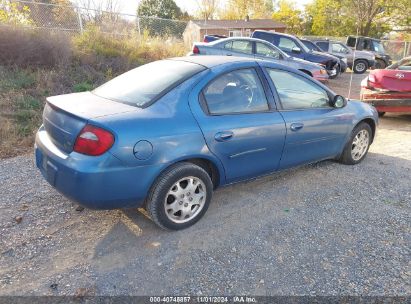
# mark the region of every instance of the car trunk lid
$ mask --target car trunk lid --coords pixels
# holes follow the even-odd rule
[[[386,69],[384,70],[378,70],[373,73],[375,77],[376,83],[378,88],[390,91],[401,92],[411,92],[411,71],[392,70]]]
[[[44,127],[53,143],[61,150],[66,153],[72,152],[74,144],[78,135],[89,120],[94,118],[122,113],[139,110],[138,108],[127,105],[100,97],[88,92],[83,92],[49,97],[45,106],[43,114],[43,121]]]

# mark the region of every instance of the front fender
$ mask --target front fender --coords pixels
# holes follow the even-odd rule
[[[372,106],[366,103],[356,100],[350,100],[347,104],[347,112],[352,113],[351,120],[351,126],[350,131],[347,135],[346,142],[350,138],[351,134],[354,129],[359,123],[363,121],[372,120],[375,126],[374,130],[373,139],[374,139],[379,121],[378,114],[377,110]]]

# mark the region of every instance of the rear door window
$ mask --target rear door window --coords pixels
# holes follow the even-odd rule
[[[258,42],[256,44],[256,55],[260,56],[269,57],[276,59],[280,59],[280,53],[275,49],[264,43]]]
[[[231,50],[232,46],[232,41],[230,41],[224,44],[224,49]]]
[[[236,41],[232,41],[232,45],[231,49],[233,52],[237,52],[247,54],[252,54],[252,42],[250,41],[234,40]]]

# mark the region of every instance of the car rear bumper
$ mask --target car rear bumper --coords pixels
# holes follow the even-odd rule
[[[93,209],[110,209],[140,207],[143,203],[150,187],[157,174],[160,169],[156,166],[150,166],[128,167],[110,153],[106,153],[100,156],[88,156],[73,152],[69,154],[65,154],[55,146],[49,138],[46,131],[41,127],[36,136],[35,145],[35,156],[36,164],[46,181],[58,191],[71,200],[76,202],[85,207]]]
[[[373,105],[379,112],[411,112],[411,95],[406,98],[398,98],[398,93],[391,94],[389,93],[381,93],[365,89],[362,89],[361,96],[361,100],[366,103]]]

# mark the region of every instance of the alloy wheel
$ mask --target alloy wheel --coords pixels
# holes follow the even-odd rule
[[[164,206],[167,217],[174,223],[184,223],[189,221],[196,217],[202,210],[206,201],[206,187],[203,181],[196,177],[190,176],[178,180],[169,190],[165,199]]]
[[[352,145],[351,151],[351,155],[354,161],[358,161],[359,160],[366,154],[369,144],[369,133],[367,130],[363,129],[357,133],[353,140]]]

